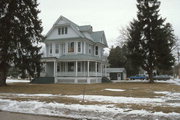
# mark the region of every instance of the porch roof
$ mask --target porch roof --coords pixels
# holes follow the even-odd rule
[[[57,59],[59,60],[63,60],[64,62],[64,60],[69,61],[76,60],[89,61],[87,60],[92,61],[102,61],[99,57],[88,55],[81,54],[78,54],[74,55],[64,55]]]

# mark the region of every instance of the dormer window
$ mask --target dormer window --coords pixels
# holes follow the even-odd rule
[[[61,35],[69,33],[68,32],[68,28],[66,27],[62,27],[58,28],[58,34]]]

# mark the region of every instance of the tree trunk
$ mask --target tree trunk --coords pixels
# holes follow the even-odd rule
[[[154,83],[153,74],[153,70],[151,68],[148,72],[149,78],[149,83]]]
[[[8,69],[8,66],[4,64],[1,64],[0,67],[0,86],[7,86],[6,81]]]
[[[0,73],[0,86],[6,86],[7,85],[6,83],[6,79],[7,75],[6,77],[6,71],[4,70],[3,72],[1,68]]]

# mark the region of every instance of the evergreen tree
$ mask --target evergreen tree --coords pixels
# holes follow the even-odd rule
[[[119,68],[124,67],[124,65],[126,62],[126,58],[123,54],[122,48],[121,48],[118,46],[115,48],[112,47],[110,51],[110,53],[108,57],[108,60],[110,64],[110,67],[115,68]]]
[[[115,68],[125,68],[127,72],[127,76],[133,75],[138,73],[139,69],[139,66],[134,66],[136,65],[132,64],[132,60],[131,59],[128,55],[128,50],[126,45],[121,46],[123,47],[116,46],[118,47],[114,48],[113,47],[111,48],[110,53],[108,57],[108,60],[110,64],[110,67]]]
[[[41,20],[38,19],[38,13],[41,12],[37,9],[38,3],[37,5],[37,0],[0,0],[0,86],[6,85],[6,79],[9,67],[12,65],[16,67],[22,71],[23,73],[26,69],[33,78],[35,73],[36,72],[40,73],[41,68],[40,67],[40,61],[41,55],[38,50],[42,49],[36,45],[39,43],[42,38],[41,31],[42,33]]]
[[[172,54],[171,51],[172,46],[173,48],[174,40],[175,40],[171,25],[169,24],[164,24],[165,20],[161,16],[160,18],[159,12],[160,2],[157,0],[137,0],[138,4],[137,5],[138,11],[137,16],[137,20],[132,20],[134,21],[130,23],[130,26],[128,30],[129,32],[129,38],[127,43],[129,51],[130,56],[132,60],[133,64],[139,65],[148,73],[151,84],[153,81],[153,71],[154,69],[158,69],[169,70],[174,63],[174,59]]]

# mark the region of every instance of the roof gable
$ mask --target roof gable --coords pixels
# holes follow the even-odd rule
[[[68,37],[73,38],[73,37],[75,38],[82,38],[87,39],[93,42],[102,44],[106,47],[108,46],[107,43],[105,36],[104,31],[101,31],[93,32],[92,27],[91,25],[78,26],[78,25],[66,18],[62,16],[60,16],[53,25],[52,27],[46,35],[45,37],[48,39],[62,39],[66,38],[67,39]],[[68,33],[65,37],[65,34],[63,37],[57,34],[58,33],[57,30],[59,27],[63,27],[64,26],[68,26],[68,30],[72,30],[71,31],[72,34],[73,32],[74,36],[71,34],[70,36]]]
[[[62,16],[60,16],[53,25],[52,27],[48,32],[45,37],[51,36],[49,35],[52,34],[53,30],[54,32],[56,28],[57,30],[58,27],[65,26],[69,26],[78,36],[79,37],[83,38],[84,36],[78,29],[78,25],[74,23],[66,18]]]
[[[107,43],[105,36],[104,31],[96,31],[98,32],[93,32],[91,35],[91,36],[95,42],[101,43],[105,45],[106,46],[108,46]]]

